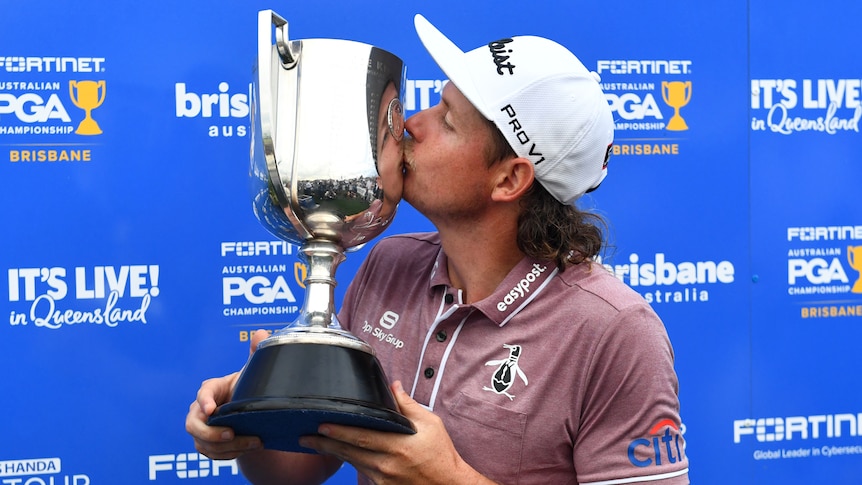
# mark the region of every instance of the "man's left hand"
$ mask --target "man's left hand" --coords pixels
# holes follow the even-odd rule
[[[401,413],[412,422],[417,432],[412,435],[378,431],[361,428],[330,424],[322,424],[317,431],[323,436],[308,436],[301,438],[300,444],[326,455],[333,455],[353,465],[356,470],[378,485],[420,483],[424,484],[491,483],[468,465],[458,454],[440,418],[412,399],[404,390],[400,382],[396,381],[391,388]]]

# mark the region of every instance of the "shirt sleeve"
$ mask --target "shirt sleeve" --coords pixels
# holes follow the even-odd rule
[[[609,324],[595,346],[588,370],[588,382],[584,397],[580,426],[573,449],[575,466],[580,485],[607,483],[621,484],[646,482],[667,485],[688,484],[688,463],[682,429],[673,351],[663,323],[647,303],[624,307]]]

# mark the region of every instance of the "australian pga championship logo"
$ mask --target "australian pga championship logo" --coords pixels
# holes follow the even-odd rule
[[[66,327],[93,325],[116,327],[121,324],[148,324],[147,313],[151,300],[159,295],[159,265],[122,265],[66,268],[62,267],[33,267],[11,268],[7,270],[9,312],[9,325],[16,328],[35,327],[57,330]]]
[[[805,131],[823,132],[832,135],[845,131],[859,132],[859,122],[862,117],[862,107],[860,103],[862,79],[752,79],[751,84],[751,108],[753,115],[751,121],[751,131],[765,131],[787,135]]]
[[[235,321],[242,320],[242,325],[254,325],[256,330],[262,325],[249,321],[249,317],[273,316],[277,317],[277,322],[271,324],[280,328],[297,317],[300,307],[297,297],[304,289],[304,281],[307,274],[306,264],[294,260],[296,256],[296,247],[284,241],[226,241],[221,243],[220,253],[225,263],[221,265],[222,289],[222,315]],[[240,341],[247,341],[249,337],[249,330],[241,330],[239,334]]]
[[[92,160],[91,148],[82,148],[79,142],[76,148],[67,148],[65,144],[71,136],[90,137],[103,134],[103,130],[98,121],[98,110],[106,100],[107,83],[104,77],[106,58],[96,57],[64,57],[4,56],[0,54],[0,100],[0,134],[5,144],[14,147],[8,151],[7,160],[13,163],[45,163],[88,162]],[[64,145],[57,142],[58,137],[63,137]]]
[[[600,84],[610,105],[615,121],[616,139],[611,151],[611,155],[677,155],[679,151],[679,135],[690,129],[685,116],[686,107],[690,104],[693,94],[693,84],[690,78],[692,67],[692,60],[598,60],[596,72],[601,78]]]
[[[786,236],[788,245],[787,253],[788,261],[788,294],[793,298],[798,298],[801,304],[801,318],[862,317],[862,226],[828,226],[788,227]]]

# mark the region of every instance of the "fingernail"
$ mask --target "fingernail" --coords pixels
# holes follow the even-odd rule
[[[324,436],[329,436],[330,432],[331,431],[329,427],[325,425],[321,425],[318,429],[318,433]]]
[[[221,435],[221,439],[227,441],[231,439],[232,439],[232,432],[230,431],[224,431]]]

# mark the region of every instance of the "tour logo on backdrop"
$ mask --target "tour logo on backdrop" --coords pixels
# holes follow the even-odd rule
[[[664,59],[642,60],[597,60],[596,71],[601,79],[600,84],[610,105],[615,123],[615,141],[611,151],[612,156],[678,155],[690,126],[686,117],[696,96],[690,76],[692,72],[692,61]]]
[[[0,142],[4,147],[6,162],[18,164],[79,163],[93,161],[93,149],[99,144],[94,140],[107,129],[101,121],[100,113],[105,103],[109,103],[108,84],[105,78],[107,60],[102,57],[71,57],[4,55],[0,54]]]
[[[12,459],[5,459],[0,455],[0,484],[48,485],[90,485],[91,481],[89,475],[81,473],[77,470],[73,471],[65,470],[61,457],[47,457]]]

